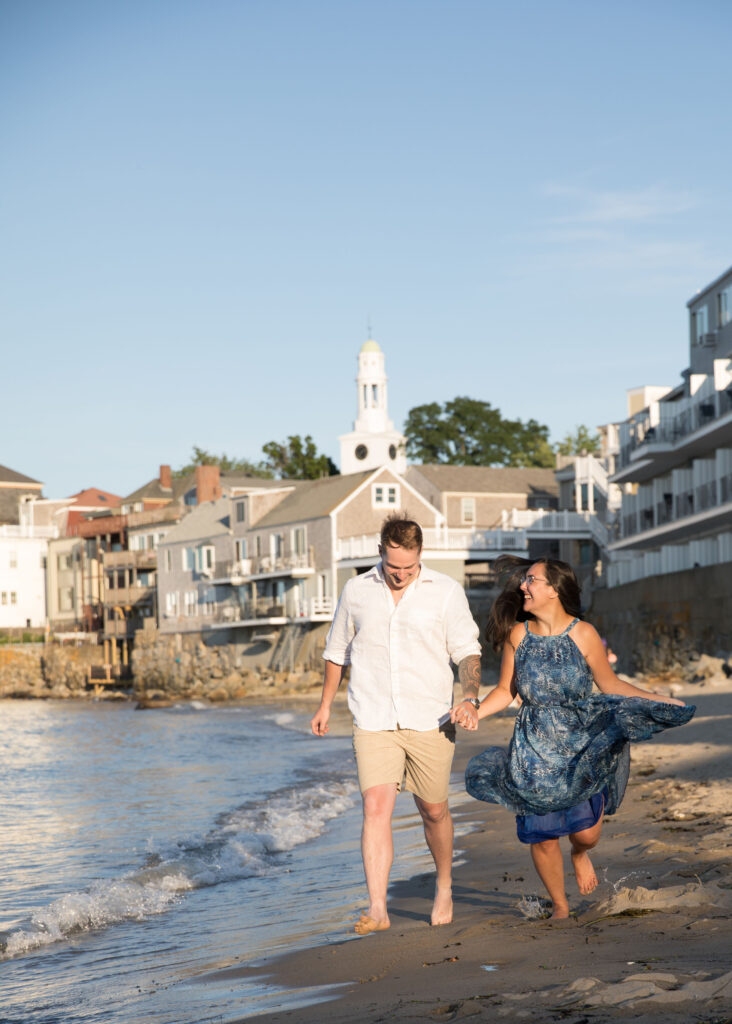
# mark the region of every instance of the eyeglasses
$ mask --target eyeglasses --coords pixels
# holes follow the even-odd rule
[[[548,581],[546,579],[529,574],[521,577],[520,582],[521,585],[526,584],[530,586],[537,582],[543,582],[548,584]]]

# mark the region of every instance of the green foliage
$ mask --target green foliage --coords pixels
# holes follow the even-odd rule
[[[601,452],[601,439],[599,433],[592,434],[587,426],[580,425],[575,428],[574,434],[568,433],[562,441],[557,444],[556,449],[559,454],[566,456],[577,455],[585,453],[590,454]]]
[[[272,478],[273,474],[270,468],[263,462],[253,463],[245,459],[234,460],[225,454],[215,455],[194,445],[192,452],[191,461],[186,465],[174,471],[172,475],[177,478],[185,476],[193,472],[197,466],[208,465],[216,465],[223,472],[235,472],[244,475]]]
[[[327,455],[319,454],[311,436],[307,434],[304,439],[298,435],[288,436],[286,443],[280,443],[273,441],[264,445],[262,450],[267,457],[266,465],[271,475],[283,479],[315,479],[339,474],[337,468]]]
[[[409,457],[418,462],[463,465],[531,467],[553,468],[556,461],[548,439],[549,428],[532,419],[525,421],[504,419],[499,410],[492,407],[489,403],[467,397],[457,397],[442,406],[435,402],[415,407],[409,411],[404,429]]]

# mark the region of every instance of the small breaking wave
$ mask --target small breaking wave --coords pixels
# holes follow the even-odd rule
[[[164,912],[190,890],[277,872],[282,866],[281,855],[322,834],[328,822],[344,813],[355,803],[357,788],[355,781],[339,779],[308,784],[302,788],[282,790],[257,803],[245,805],[220,815],[212,829],[206,834],[163,844],[149,851],[144,864],[120,877],[95,881],[82,891],[67,893],[0,933],[0,960],[21,955],[64,940],[76,934],[103,929],[124,921],[144,919]]]

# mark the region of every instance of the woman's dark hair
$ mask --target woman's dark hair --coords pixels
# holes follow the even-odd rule
[[[547,557],[541,557],[531,560],[505,554],[495,561],[494,568],[503,587],[502,591],[491,607],[485,636],[496,652],[502,647],[516,622],[526,621],[531,615],[523,610],[523,594],[520,589],[521,581],[531,565],[543,565],[547,581],[557,592],[564,611],[574,617],[582,618],[580,590],[574,570],[567,562]]]

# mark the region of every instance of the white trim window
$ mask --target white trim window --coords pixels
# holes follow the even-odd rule
[[[476,502],[474,497],[461,497],[461,521],[463,525],[474,525],[476,520]]]
[[[183,571],[191,572],[196,570],[196,549],[191,547],[186,547],[182,549],[182,565]]]
[[[377,508],[387,508],[394,509],[399,507],[400,503],[400,485],[396,484],[377,483],[372,485],[372,507]]]
[[[242,561],[247,558],[247,538],[240,538],[235,541],[235,560],[238,562]]]
[[[696,344],[700,344],[704,335],[708,334],[708,306],[705,304],[694,311],[694,339]]]
[[[166,594],[165,603],[166,615],[171,616],[177,616],[179,607],[179,596],[178,592],[170,592]]]
[[[197,591],[193,590],[184,592],[184,604],[185,614],[188,618],[196,615],[198,602],[197,597]]]
[[[200,572],[212,573],[215,567],[215,549],[213,545],[204,545],[199,549],[200,567]]]
[[[291,540],[292,550],[295,555],[301,556],[306,553],[306,531],[305,527],[295,527],[291,533]]]
[[[729,285],[718,294],[718,318],[719,326],[723,327],[732,320],[732,285]]]

